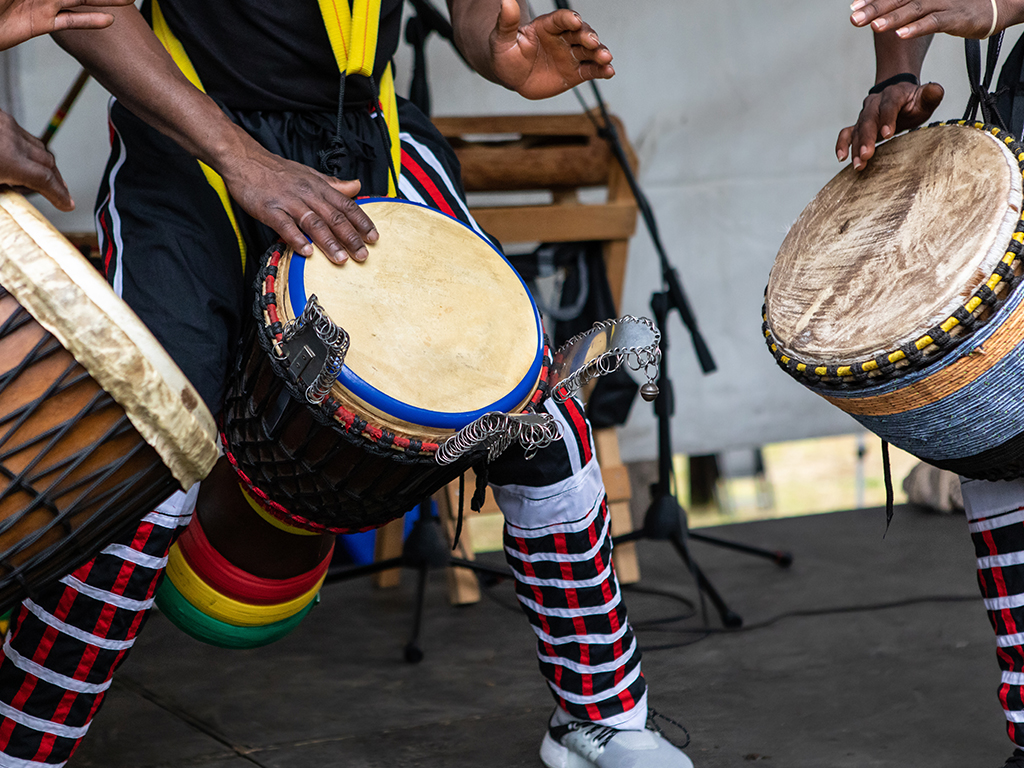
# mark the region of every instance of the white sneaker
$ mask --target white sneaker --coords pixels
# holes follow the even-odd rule
[[[573,721],[562,726],[550,725],[541,746],[540,755],[542,762],[549,768],[693,768],[693,763],[685,754],[656,731],[649,728],[642,731],[632,730],[621,730],[585,721]]]

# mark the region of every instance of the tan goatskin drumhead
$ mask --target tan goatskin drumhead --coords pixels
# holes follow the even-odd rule
[[[880,145],[865,171],[857,172],[850,165],[829,182],[802,213],[784,241],[773,268],[766,294],[766,318],[772,333],[787,355],[825,365],[843,365],[870,358],[920,338],[927,330],[946,320],[986,281],[1005,254],[1021,214],[1022,183],[1017,161],[1004,143],[987,132],[957,125],[943,125],[912,132]]]
[[[285,321],[294,317],[310,294],[315,294],[329,317],[348,332],[351,344],[344,365],[370,388],[404,407],[443,414],[474,412],[509,398],[510,392],[522,391],[518,401],[501,409],[511,410],[527,401],[539,378],[541,331],[532,299],[518,274],[489,243],[463,224],[430,208],[401,201],[374,201],[361,204],[381,235],[364,263],[333,264],[319,251],[305,261],[296,256],[283,260],[277,290]],[[383,422],[406,434],[421,434],[411,425],[421,423],[403,416],[402,407],[386,408],[355,395],[352,388],[338,385],[333,392],[342,402],[356,401]],[[302,269],[301,283],[295,278]]]
[[[210,472],[218,456],[215,421],[191,384],[146,327],[101,276],[53,226],[20,195],[9,191],[0,193],[0,284],[47,330],[54,335],[107,393],[121,406],[137,431],[157,452],[176,480],[186,489]]]

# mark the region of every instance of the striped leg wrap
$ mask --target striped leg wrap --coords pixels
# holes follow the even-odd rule
[[[962,480],[961,484],[969,526],[978,562],[978,580],[990,621],[997,635],[997,656],[1003,674],[998,694],[1008,722],[1008,735],[1016,744],[1024,746],[1024,480],[1005,482],[989,482],[977,480]]]
[[[114,671],[123,662],[148,613],[174,537],[188,523],[195,501],[195,491],[186,494],[179,492],[143,519],[137,529],[104,549],[101,554],[15,610],[10,633],[3,642],[0,675],[0,768],[21,768],[39,765],[64,765],[85,734],[110,685]]]
[[[646,684],[640,670],[640,655],[611,562],[612,545],[608,507],[590,431],[579,403],[572,401],[560,406],[549,400],[545,406],[565,427],[565,440],[539,453],[533,461],[524,461],[521,450],[511,449],[492,469],[493,493],[506,518],[504,541],[506,557],[516,577],[518,598],[537,635],[540,666],[559,705],[572,716],[614,726],[642,727],[646,716]]]

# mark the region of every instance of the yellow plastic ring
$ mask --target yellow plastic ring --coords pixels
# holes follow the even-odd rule
[[[308,530],[288,525],[268,512],[249,494],[244,486],[240,484],[240,489],[245,499],[257,514],[264,520],[276,528],[291,534],[303,536],[319,536],[324,534]]]
[[[176,544],[171,549],[168,560],[167,575],[181,595],[198,610],[210,617],[234,626],[253,627],[269,625],[286,619],[299,613],[315,598],[323,583],[326,574],[309,590],[298,597],[283,603],[271,605],[258,605],[241,602],[220,593],[203,581],[190,566]]]

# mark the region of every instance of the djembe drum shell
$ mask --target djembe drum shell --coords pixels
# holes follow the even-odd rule
[[[214,421],[193,388],[139,320],[81,255],[19,195],[0,193],[0,611],[35,592],[89,559],[179,488],[189,487],[213,467],[217,453]]]
[[[933,465],[972,478],[994,480],[1024,477],[1024,291],[1021,287],[1024,243],[1024,146],[994,126],[960,121],[927,126],[881,144],[866,170],[844,169],[822,189],[797,220],[781,247],[766,288],[763,331],[770,351],[784,371],[888,442]]]
[[[446,466],[435,461],[440,443],[487,413],[523,412],[543,396],[544,342],[538,311],[522,279],[493,245],[463,223],[433,209],[406,201],[372,199],[359,201],[381,233],[364,263],[333,264],[319,251],[304,259],[277,245],[266,254],[258,283],[254,319],[225,402],[224,448],[241,477],[272,513],[312,530],[357,531],[377,527],[397,517],[464,472],[484,451]],[[283,327],[293,327],[311,305],[319,305],[331,324],[343,329],[350,341],[337,378],[326,382],[324,403],[311,406],[306,385],[297,386],[292,369],[302,354],[302,345],[285,361]]]

